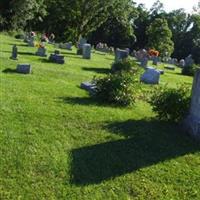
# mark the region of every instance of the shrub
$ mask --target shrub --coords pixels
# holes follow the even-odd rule
[[[153,108],[153,111],[157,113],[159,119],[162,120],[177,122],[181,121],[186,115],[188,113],[190,104],[191,97],[189,88],[184,85],[180,85],[182,86],[178,86],[175,90],[174,88],[161,87],[154,90],[149,101]]]
[[[134,103],[136,98],[136,87],[138,87],[139,81],[137,78],[137,73],[131,73],[123,72],[121,73],[109,74],[109,75],[103,78],[94,78],[93,81],[96,85],[96,91],[94,95],[97,98],[104,102],[117,104],[118,105],[125,106],[130,105]]]
[[[185,67],[182,69],[182,73],[183,75],[194,76],[195,72],[197,68],[197,65],[193,64],[192,66]]]
[[[114,73],[124,71],[128,72],[133,71],[137,71],[139,68],[138,64],[133,60],[127,59],[122,59],[124,60],[113,63],[111,69],[112,73]]]

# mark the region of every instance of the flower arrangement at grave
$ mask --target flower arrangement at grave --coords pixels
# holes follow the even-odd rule
[[[160,55],[159,51],[153,50],[155,49],[150,49],[148,52],[149,56],[153,56],[158,57]]]

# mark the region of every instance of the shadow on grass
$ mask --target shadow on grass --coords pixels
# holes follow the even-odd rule
[[[2,71],[4,73],[10,74],[17,73],[16,69],[15,69],[8,68]]]
[[[74,105],[99,105],[99,102],[95,101],[96,100],[90,97],[60,97],[59,100],[62,100],[64,103]]]
[[[86,67],[82,67],[83,70],[88,71],[92,71],[97,73],[106,74],[110,73],[111,70],[107,68],[100,68]]]
[[[19,55],[25,55],[32,56],[36,56],[35,53],[27,52],[18,52]]]
[[[157,121],[155,120],[147,121],[149,120],[140,120],[138,121],[131,120],[123,122],[116,122],[108,124],[104,128],[114,134],[124,135],[126,139],[117,141],[104,143],[95,145],[72,150],[72,159],[71,172],[72,176],[71,183],[77,185],[97,184],[102,182],[125,174],[134,172],[134,171],[172,159],[185,155],[189,153],[194,153],[200,150],[200,145],[189,137],[183,134],[176,125]]]

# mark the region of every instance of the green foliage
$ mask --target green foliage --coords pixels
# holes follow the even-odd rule
[[[111,69],[111,70],[113,73],[118,72],[124,71],[131,72],[131,71],[136,72],[140,70],[140,69],[137,63],[136,62],[136,61],[128,59],[123,59],[123,60],[116,62],[113,63]]]
[[[131,73],[123,72],[121,73],[109,74],[109,75],[103,78],[94,78],[93,81],[96,85],[97,87],[95,95],[96,98],[99,99],[104,102],[116,104],[122,106],[127,106],[135,103],[136,97],[136,87],[138,87],[138,80],[136,74],[137,73]]]
[[[148,45],[150,48],[158,50],[162,56],[167,52],[171,55],[174,49],[174,44],[172,40],[171,41],[172,35],[172,33],[168,26],[167,20],[165,19],[157,18],[151,23],[147,31],[148,39]]]
[[[197,65],[193,64],[192,66],[186,66],[182,69],[182,73],[183,75],[194,76],[195,73],[197,68]]]
[[[149,102],[153,108],[153,111],[157,113],[159,119],[162,120],[177,122],[183,120],[186,115],[189,111],[190,102],[191,98],[190,91],[188,87],[184,85],[182,85],[175,88],[161,87],[157,87],[152,93],[152,95],[149,101]]]

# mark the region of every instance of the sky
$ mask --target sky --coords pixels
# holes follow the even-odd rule
[[[198,0],[160,0],[164,5],[165,10],[168,12],[175,9],[184,8],[189,14],[192,10],[193,6],[198,4]],[[156,0],[133,0],[137,3],[141,3],[145,4],[148,9],[151,8],[151,7]]]

